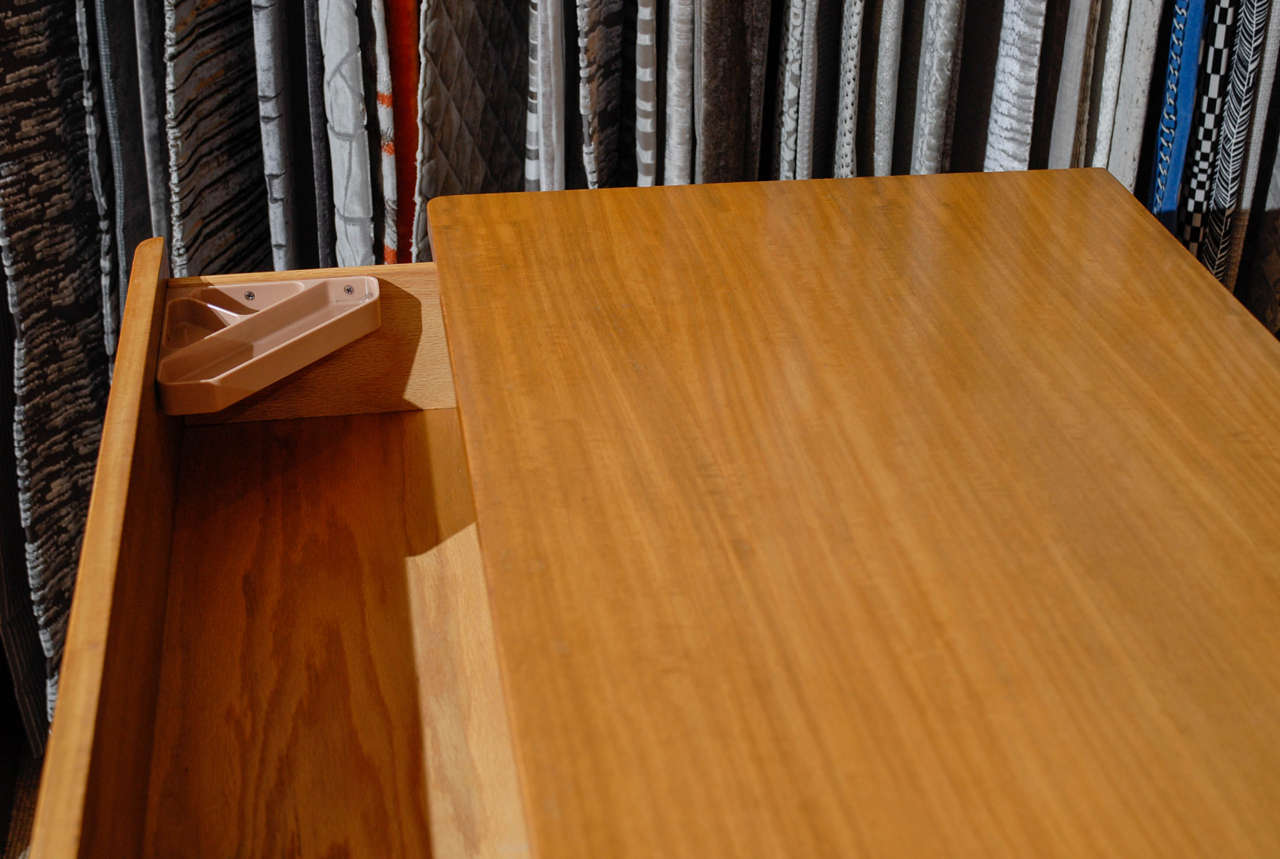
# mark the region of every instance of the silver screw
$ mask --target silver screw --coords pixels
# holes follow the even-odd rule
[[[355,291],[353,285],[346,285],[344,288],[344,292],[348,295],[353,295]]]
[[[255,300],[255,293],[252,291],[245,291],[244,295],[245,300],[250,301]]]

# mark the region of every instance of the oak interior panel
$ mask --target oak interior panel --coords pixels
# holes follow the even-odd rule
[[[113,380],[106,411],[60,675],[59,697],[44,763],[31,846],[32,857],[137,856],[142,844],[151,733],[158,677],[181,422],[159,412],[153,383],[167,267],[162,238],[141,242],[134,256]]]
[[[535,851],[544,856],[1280,856],[1280,395],[1280,345],[1105,171],[1058,171],[435,198],[430,204],[432,237],[516,751]]]
[[[525,841],[456,411],[440,410],[188,427],[184,434],[146,822],[146,854],[155,856],[244,855],[460,856],[523,855]]]

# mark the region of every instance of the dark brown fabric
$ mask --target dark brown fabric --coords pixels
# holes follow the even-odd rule
[[[695,174],[704,183],[755,179],[759,174],[765,82],[769,42],[770,0],[699,0],[701,65],[700,90],[700,118],[696,127]]]

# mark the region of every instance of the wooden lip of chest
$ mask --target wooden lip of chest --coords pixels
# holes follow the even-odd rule
[[[527,852],[434,270],[432,263],[341,271],[375,275],[383,292],[381,329],[217,416],[185,420],[160,413],[153,383],[164,300],[200,286],[262,280],[263,274],[167,280],[162,239],[150,239],[135,254],[63,664],[60,696],[44,770],[32,848],[32,856],[285,854],[421,855],[445,856]]]

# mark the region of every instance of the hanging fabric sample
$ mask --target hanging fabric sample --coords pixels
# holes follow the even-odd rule
[[[429,258],[426,202],[441,194],[520,190],[523,186],[525,151],[524,127],[528,100],[527,29],[528,0],[433,0],[421,6],[420,45],[419,142],[413,248],[414,261]]]
[[[271,266],[271,246],[257,98],[252,9],[248,0],[165,0],[166,126],[168,136],[172,266],[175,276],[261,270]]]
[[[963,24],[964,0],[926,0],[917,86],[914,132],[912,142],[911,173],[916,174],[939,172],[948,169],[943,160],[952,117]]]
[[[903,35],[903,10],[904,0],[882,0],[878,35],[878,49],[875,66],[874,105],[872,136],[873,158],[872,175],[885,176],[892,172],[893,149],[901,46]]]
[[[81,98],[84,111],[89,173],[97,214],[99,275],[104,343],[107,355],[113,355],[119,332],[118,276],[115,270],[114,233],[112,222],[114,211],[114,185],[112,181],[111,157],[100,85],[99,53],[97,49],[96,20],[89,12],[85,0],[76,0],[75,12],[81,73]]]
[[[1171,229],[1175,226],[1183,172],[1195,111],[1195,98],[1198,75],[1200,46],[1204,22],[1205,0],[1175,0],[1172,16],[1162,104],[1152,168],[1152,187],[1149,199],[1149,209]]]
[[[291,96],[287,67],[287,35],[284,4],[279,0],[258,0],[253,6],[253,24],[258,102],[273,265],[276,270],[299,268],[303,265],[299,253],[296,221],[292,207],[296,197],[292,142],[291,114],[287,103]]]
[[[766,68],[768,56],[770,5],[768,0],[698,0],[700,26],[695,91],[700,93],[701,110],[696,131],[697,147],[695,177],[700,182],[738,181],[757,178],[759,171]]]
[[[811,177],[811,164],[814,102],[817,68],[817,24],[819,0],[788,0],[780,38],[781,50],[778,74],[778,111],[776,119],[779,179],[802,179]]]
[[[303,39],[306,74],[308,139],[310,143],[317,251],[317,265],[324,267],[336,265],[336,240],[334,218],[332,167],[328,138],[328,122],[325,115],[324,60],[321,42],[319,0],[301,0],[303,11]]]
[[[1261,61],[1270,0],[1241,0],[1230,65],[1230,73],[1214,158],[1208,210],[1200,251],[1200,260],[1216,278],[1225,282],[1231,246],[1231,222],[1240,202],[1240,196],[1254,108],[1258,70]]]
[[[1274,90],[1278,60],[1280,56],[1280,0],[1270,0],[1264,47],[1258,75],[1255,103],[1241,196],[1241,208],[1232,220],[1231,231],[1231,245],[1224,284],[1243,300],[1247,299],[1247,289],[1241,289],[1240,270],[1254,205],[1258,202],[1256,196],[1259,179],[1267,180],[1259,175],[1262,163],[1270,95]],[[1262,244],[1262,233],[1272,221],[1269,210],[1263,213],[1268,219],[1257,232],[1257,242]]]
[[[837,114],[833,160],[833,173],[835,177],[843,178],[857,175],[856,139],[861,65],[861,48],[866,0],[844,0],[840,49],[840,72],[837,100]]]
[[[657,181],[659,146],[658,124],[659,60],[657,37],[657,21],[658,3],[654,0],[638,0],[636,10],[636,37],[635,48],[636,70],[635,120],[637,180],[637,187],[652,187]]]
[[[564,27],[563,23],[564,7],[562,0],[530,0],[528,113],[526,121],[526,190],[558,190],[565,188],[565,135]],[[651,5],[652,0],[644,0],[640,6]]]
[[[376,104],[376,122],[379,135],[379,158],[384,214],[383,246],[381,256],[384,263],[398,262],[397,224],[396,143],[393,110],[393,86],[387,30],[386,13],[382,0],[371,0],[370,8],[374,33]]]
[[[1149,98],[1162,5],[1161,0],[1132,0],[1129,11],[1118,91],[1114,125],[1106,165],[1111,173],[1132,192],[1135,188],[1139,161],[1144,139]]]
[[[370,154],[366,127],[365,102],[358,22],[354,0],[319,0],[321,46],[324,65],[324,102],[332,177],[336,259],[339,266],[372,265],[374,236]]]
[[[1095,53],[1095,69],[1090,104],[1089,120],[1082,147],[1082,160],[1091,166],[1105,168],[1109,162],[1110,145],[1115,124],[1130,9],[1130,0],[1112,0],[1110,12],[1100,17],[1098,43]]]
[[[694,72],[695,34],[694,30],[695,0],[669,0],[669,37],[667,63],[667,88],[663,166],[663,184],[670,185],[688,184],[693,180]]]
[[[588,187],[597,188],[617,184],[623,103],[622,105],[623,0],[577,0],[579,84],[579,110],[583,127],[583,157]]]
[[[1045,16],[1045,0],[1009,0],[1005,4],[996,63],[984,167],[986,171],[1023,170],[1028,167],[1039,59]]]
[[[398,262],[411,262],[417,169],[419,114],[419,12],[417,0],[386,0],[385,10],[387,19],[388,45],[392,86],[391,90],[395,151],[396,246]]]
[[[101,321],[102,300],[97,205],[92,195],[79,49],[74,3],[43,0],[16,0],[10,14],[0,16],[0,31],[9,49],[0,54],[0,136],[7,144],[0,152],[0,255],[14,327],[13,360],[15,402],[12,419],[21,521],[25,532],[27,573],[47,671],[47,708],[52,713],[83,525],[86,516],[108,386],[107,363]]]
[[[1196,111],[1183,186],[1179,216],[1179,232],[1183,243],[1194,256],[1199,254],[1211,192],[1214,158],[1222,120],[1235,22],[1235,10],[1232,0],[1216,0],[1206,25]]]

